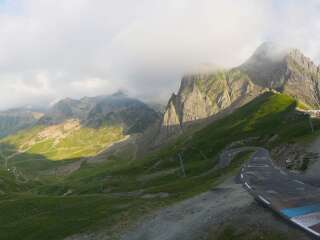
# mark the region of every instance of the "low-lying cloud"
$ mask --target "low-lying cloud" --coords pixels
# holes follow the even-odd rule
[[[8,108],[26,104],[45,105],[64,97],[79,98],[86,95],[91,96],[111,93],[119,89],[125,89],[135,96],[155,101],[167,99],[171,92],[177,89],[181,76],[199,66],[208,64],[227,67],[236,66],[246,59],[258,45],[267,40],[276,41],[300,48],[316,61],[320,59],[320,33],[319,2],[314,0],[306,1],[291,0],[281,1],[261,0],[257,1],[247,0],[200,0],[119,0],[115,1],[107,0],[22,0],[10,1],[0,2],[0,109]]]

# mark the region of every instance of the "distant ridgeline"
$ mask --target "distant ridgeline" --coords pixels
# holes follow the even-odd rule
[[[6,150],[10,149],[9,155],[18,155],[24,153],[40,155],[50,160],[54,160],[75,159],[83,157],[95,156],[113,144],[127,138],[127,136],[142,133],[159,119],[159,114],[144,103],[136,99],[130,98],[120,92],[110,96],[86,97],[79,100],[74,100],[68,98],[60,101],[53,106],[43,115],[27,112],[16,118],[17,123],[21,118],[21,126],[17,125],[15,129],[12,128],[12,133],[18,132],[1,139],[2,148],[7,145]],[[11,115],[7,114],[8,123],[9,125]],[[3,119],[0,114],[0,124],[2,119],[5,126]],[[8,135],[4,131],[2,135]]]
[[[43,112],[41,111],[25,107],[27,108],[18,108],[0,112],[0,137],[4,137],[8,135],[12,134],[22,129],[30,127],[36,124],[39,119],[43,116]]]

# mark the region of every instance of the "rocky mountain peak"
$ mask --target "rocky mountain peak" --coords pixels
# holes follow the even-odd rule
[[[292,96],[298,99],[302,102],[311,107],[316,107],[318,100],[315,100],[314,94],[316,91],[320,77],[319,67],[309,58],[304,55],[300,50],[293,48],[287,48],[274,43],[265,43],[260,46],[248,60],[237,69],[244,72],[249,76],[253,83],[262,87],[267,88],[274,89]]]
[[[118,91],[112,94],[111,96],[116,97],[128,97],[128,95],[126,91],[122,90],[118,90]]]
[[[287,62],[290,63],[290,61],[294,61],[296,65],[300,66],[304,70],[316,73],[316,72],[319,73],[320,71],[320,67],[313,62],[312,59],[311,59],[303,54],[299,49],[291,49],[291,50],[286,57]]]
[[[124,132],[129,134],[134,133],[139,133],[143,131],[160,118],[159,114],[142,102],[136,99],[130,98],[123,92],[116,92],[115,94],[95,97],[84,97],[79,100],[71,99],[64,99],[60,101],[53,106],[48,111],[39,121],[38,123],[44,125],[53,125],[60,124],[69,119],[77,119],[82,125],[93,128],[98,128],[104,125],[113,126],[121,126]]]
[[[160,139],[165,139],[173,135],[182,131],[195,123],[201,123],[208,120],[213,115],[229,107],[240,105],[252,98],[247,94],[259,92],[260,88],[253,85],[248,76],[236,69],[228,71],[226,70],[217,70],[216,72],[191,74],[186,75],[182,78],[178,94],[173,94],[170,99],[163,117],[160,133]]]
[[[257,48],[249,60],[250,61],[254,60],[255,61],[261,60],[268,61],[278,61],[283,59],[291,50],[291,49],[276,43],[272,42],[264,42]]]
[[[249,72],[257,72],[262,70],[264,72],[268,72],[270,77],[271,70],[276,70],[276,72],[280,72],[281,70],[280,68],[286,67],[294,60],[295,64],[304,69],[312,71],[318,71],[319,67],[309,58],[304,55],[299,49],[293,48],[289,48],[277,43],[271,42],[265,42],[259,46],[253,54],[245,63],[239,67]]]
[[[190,123],[195,123],[208,118],[226,109],[233,109],[242,105],[268,89],[272,89],[289,95],[297,99],[312,108],[320,106],[320,68],[300,51],[298,49],[290,48],[271,42],[266,42],[259,46],[248,60],[238,67],[228,70],[217,70],[209,72],[202,72],[185,75],[182,79],[178,94],[173,94],[169,101],[163,118],[160,133],[161,136],[169,136],[175,133],[180,132]]]

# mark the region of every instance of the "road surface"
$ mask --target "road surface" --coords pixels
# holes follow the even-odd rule
[[[258,200],[279,214],[286,219],[304,229],[316,237],[320,237],[320,188],[311,185],[298,178],[293,174],[275,167],[272,163],[269,153],[266,149],[260,148],[256,148],[255,152],[241,170],[240,178],[245,188]]]

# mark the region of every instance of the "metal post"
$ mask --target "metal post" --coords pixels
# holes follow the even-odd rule
[[[185,169],[184,166],[183,159],[180,153],[179,152],[178,157],[179,155],[180,165],[183,175],[183,177],[186,177]]]
[[[311,116],[309,116],[309,123],[313,134],[314,130],[314,127],[312,121]]]

